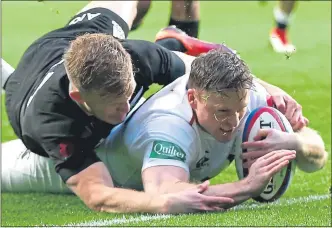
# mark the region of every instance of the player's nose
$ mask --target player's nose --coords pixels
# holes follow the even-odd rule
[[[240,115],[236,114],[234,115],[229,118],[228,119],[228,124],[230,129],[235,128],[239,125],[240,121],[239,116]]]

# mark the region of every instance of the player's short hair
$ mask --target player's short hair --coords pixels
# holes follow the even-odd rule
[[[222,94],[224,89],[233,89],[237,90],[246,89],[250,89],[253,84],[253,77],[246,63],[237,56],[236,54],[219,49],[215,50],[212,50],[205,54],[199,56],[192,62],[190,75],[188,84],[189,88],[193,88],[204,91],[211,92],[216,92]]]
[[[133,68],[130,55],[126,51],[118,40],[116,40],[113,36],[105,34],[86,34],[76,38],[70,44],[64,55],[64,64],[70,81],[76,86],[79,91],[84,93],[95,92],[102,97],[117,96],[125,95],[129,97],[132,90]]]

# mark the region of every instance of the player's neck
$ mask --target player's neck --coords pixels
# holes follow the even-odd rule
[[[194,118],[197,125],[202,131],[208,134],[209,134],[205,129],[199,122],[195,111],[193,110],[192,109],[194,117]]]
[[[87,103],[81,104],[76,102],[81,109],[89,116],[93,116],[93,115],[90,110],[90,108],[85,104]]]

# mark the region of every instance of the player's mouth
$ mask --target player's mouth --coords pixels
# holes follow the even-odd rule
[[[232,133],[233,131],[233,129],[229,130],[225,130],[221,128],[220,129],[220,130],[223,136],[224,135],[228,135]]]

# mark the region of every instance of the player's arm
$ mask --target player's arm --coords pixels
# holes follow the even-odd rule
[[[212,186],[205,194],[212,195],[224,195],[222,196],[233,198],[235,202],[229,207],[237,205],[253,197],[255,197],[262,193],[264,189],[272,177],[282,169],[288,165],[290,161],[295,158],[295,151],[285,150],[280,150],[278,151],[274,151],[270,153],[263,156],[255,161],[249,169],[249,173],[247,177],[241,180],[236,182],[217,185]]]
[[[186,70],[190,69],[191,62],[193,61],[194,57],[189,56],[182,53],[177,52],[173,52],[161,46],[151,42],[140,40],[123,40],[122,44],[126,50],[131,56],[134,67],[135,73],[135,80],[146,87],[146,88],[155,83],[162,85],[166,85],[170,83],[179,77],[185,74]]]
[[[116,188],[113,186],[112,179],[105,165],[101,162],[96,162],[86,168],[77,174],[70,177],[66,182],[69,188],[73,190],[74,193],[80,197],[87,206],[96,211],[123,213],[141,212],[154,213],[182,213],[202,211],[206,210],[210,211],[219,210],[219,205],[223,203],[231,203],[234,201],[230,198],[224,197],[206,196],[202,194],[208,189],[208,183],[204,183],[183,191],[179,191],[173,194],[151,194],[144,192],[138,192],[133,190]]]
[[[196,186],[196,183],[191,183],[189,180],[190,173],[188,171],[188,165],[184,164],[185,168],[183,168],[182,164],[177,164],[170,160],[172,159],[165,159],[164,161],[151,161],[155,163],[155,164],[143,170],[142,174],[142,178],[145,192],[150,193],[156,195],[168,193],[173,193],[192,188]],[[209,190],[203,193],[210,196],[219,196],[224,197],[226,196],[233,199],[235,201],[231,204],[225,204],[221,206],[224,208],[228,208],[232,206],[240,203],[252,197],[253,193],[247,180],[242,180],[237,182],[219,185],[214,185],[209,187]],[[164,158],[159,158],[161,160]]]
[[[47,137],[42,144],[45,149],[54,162],[56,171],[71,190],[92,210],[108,212],[148,212],[161,213],[166,211],[166,198],[151,195],[130,190],[114,188],[112,178],[105,165],[99,159],[91,147],[83,139],[54,137]],[[51,133],[56,134],[54,125]]]
[[[115,188],[113,185],[112,179],[105,165],[101,162],[97,162],[92,164],[80,172],[70,177],[66,182],[67,186],[91,209],[104,212],[120,212],[122,213],[133,212],[164,213],[166,213],[166,197],[158,196],[135,191],[127,189],[123,189]]]
[[[155,166],[145,169],[142,174],[142,178],[144,185],[144,190],[149,193],[156,195],[161,194],[178,192],[183,190],[193,188],[197,184],[189,182],[189,173],[184,169],[180,167],[173,165],[158,165],[160,166]],[[207,190],[204,194],[212,196],[225,196],[229,197],[233,199],[235,205],[240,203],[252,197],[253,192],[252,192],[247,180],[242,180],[237,182],[210,186],[208,192]],[[225,206],[228,208],[231,205]]]
[[[145,191],[156,195],[161,194],[175,192],[194,187],[196,185],[188,183],[190,175],[189,170],[189,166],[197,155],[197,152],[195,148],[195,132],[189,123],[183,119],[172,115],[159,116],[147,121],[144,125],[140,126],[141,131],[137,133],[137,137],[135,137],[135,142],[132,142],[131,151],[131,155],[143,157],[142,174],[142,179]]]
[[[232,199],[224,197],[209,197],[202,194],[204,192],[208,189],[208,183],[206,183],[184,191],[177,192],[176,194],[163,194],[155,195],[128,189],[114,188],[111,176],[107,168],[101,161],[92,162],[94,159],[86,159],[86,160],[79,169],[81,171],[65,168],[59,171],[62,175],[62,179],[68,178],[65,182],[70,189],[91,209],[96,211],[114,213],[136,213],[140,212],[153,213],[184,213],[205,210],[218,210],[218,206],[212,208],[211,204],[216,205],[226,202],[233,202]],[[77,173],[69,177],[67,175],[73,172]]]
[[[142,178],[145,192],[150,193],[156,195],[168,193],[178,192],[185,189],[191,188],[197,185],[193,183],[189,183],[189,174],[186,170],[181,167],[176,166],[172,165],[159,165],[155,166],[145,169],[142,173]]]
[[[307,127],[304,127],[299,130],[295,130],[295,133],[282,132],[274,129],[260,129],[255,137],[253,142],[244,142],[241,146],[249,151],[241,155],[243,157],[245,167],[250,167],[253,162],[258,158],[272,151],[282,149],[297,150],[297,166],[301,169],[307,172],[313,172],[323,167],[327,159],[327,154],[325,150],[324,143],[320,135],[315,131]],[[260,83],[255,83],[255,89],[250,92],[250,110],[263,106],[270,105],[267,99],[268,94],[265,88]]]
[[[196,160],[195,139],[196,134],[189,124],[183,120],[178,118],[165,118],[159,116],[146,124],[139,136],[144,140],[132,147],[132,150],[139,151],[145,151],[143,167],[142,168],[142,178],[145,191],[156,195],[180,191],[186,189],[194,188],[195,183],[189,183],[189,167],[194,164]],[[243,180],[237,182],[220,185],[212,186],[203,194],[210,196],[228,197],[232,198],[234,202],[221,205],[222,208],[227,208],[240,203],[260,193],[274,174],[290,162],[288,161],[295,157],[294,152],[286,151],[280,151],[267,155],[263,158],[258,160],[255,165],[252,166],[248,176]]]
[[[302,106],[293,98],[290,95],[280,88],[274,85],[268,83],[254,76],[254,80],[264,87],[266,89],[267,93],[271,95],[271,97],[273,104],[280,112],[284,114],[287,119],[288,119],[292,126],[294,131],[298,130],[308,125],[309,122],[307,118],[303,116],[302,111]]]
[[[183,190],[192,188],[197,185],[194,183],[190,183],[188,179],[189,175],[187,171],[180,167],[173,166],[171,165],[167,166],[163,165],[164,166],[156,166],[143,170],[142,177],[144,185],[144,190],[149,193],[156,195],[161,194],[178,192]],[[203,194],[210,196],[214,196],[227,197],[231,198],[235,201],[231,203],[221,205],[223,209],[229,208],[249,199],[254,196],[253,188],[250,185],[248,179],[244,179],[237,182],[210,186],[208,190]]]
[[[267,154],[258,160],[250,167],[249,174],[245,179],[235,182],[210,186],[208,190],[203,194],[211,196],[227,197],[233,199],[233,203],[224,203],[219,206],[225,209],[232,207],[260,194],[266,186],[271,177],[277,173],[289,163],[289,161],[295,158],[295,153],[291,151],[277,151],[271,154]],[[156,195],[166,193],[176,192],[181,190],[193,188],[196,185],[188,182],[188,174],[184,168],[168,165],[164,166],[157,166],[151,167],[143,171],[142,176],[145,191]]]
[[[243,143],[243,148],[247,148],[249,151],[241,156],[245,159],[251,158],[253,160],[254,160],[267,153],[274,150],[279,149],[288,149],[296,151],[296,155],[297,167],[306,172],[314,172],[323,168],[327,161],[328,155],[325,149],[324,143],[320,135],[314,130],[307,127],[305,127],[300,130],[296,132],[292,133],[282,132],[277,130],[271,129],[261,129],[255,137],[257,141],[251,142],[247,142]],[[250,162],[249,162],[247,166],[250,166]],[[261,138],[265,138],[261,140]]]
[[[148,119],[139,126],[141,130],[136,133],[135,141],[130,141],[131,146],[128,146],[131,156],[134,156],[136,160],[143,158],[142,171],[142,179],[145,192],[146,192],[156,195],[168,193],[177,192],[197,186],[198,185],[189,183],[188,184],[190,175],[189,170],[190,163],[193,163],[198,155],[198,152],[195,147],[196,134],[189,121],[187,121],[177,116],[170,114],[160,115],[154,118]],[[127,128],[129,128],[134,126],[132,122]],[[128,134],[130,139],[134,137],[130,134]]]

